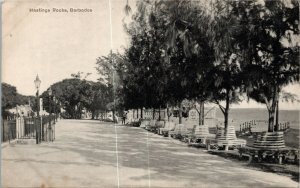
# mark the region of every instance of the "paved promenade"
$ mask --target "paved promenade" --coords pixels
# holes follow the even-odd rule
[[[43,143],[39,145],[34,144],[16,144],[8,146],[2,149],[2,159],[1,163],[2,179],[2,187],[100,187],[108,188],[113,187],[184,187],[188,188],[199,187],[297,187],[298,183],[294,181],[289,177],[260,171],[248,168],[245,163],[232,161],[206,153],[205,150],[187,147],[186,145],[176,140],[159,136],[148,132],[140,128],[117,126],[116,127],[112,124],[89,120],[61,120],[57,123],[56,130],[56,139],[54,143]]]

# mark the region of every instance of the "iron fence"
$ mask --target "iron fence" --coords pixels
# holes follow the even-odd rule
[[[58,119],[58,115],[49,115],[51,116],[31,117],[9,117],[7,118],[2,120],[1,131],[1,141],[4,142],[10,142],[11,140],[18,139],[36,139],[36,143],[40,143],[43,141],[52,141],[52,143],[55,139],[55,123],[56,123]]]

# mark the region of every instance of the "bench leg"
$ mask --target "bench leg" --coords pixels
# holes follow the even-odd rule
[[[229,147],[229,145],[225,145],[225,151],[228,151]]]
[[[263,160],[263,158],[261,154],[258,154],[258,158],[257,156],[258,160],[258,161],[260,164]]]
[[[239,160],[241,160],[243,156],[243,152],[239,151]]]
[[[278,162],[278,164],[282,164],[282,155],[279,155]]]
[[[298,156],[299,155],[295,154],[294,161],[295,164],[298,164]]]
[[[248,164],[252,163],[253,159],[254,159],[254,155],[250,154],[248,160]]]
[[[207,150],[210,151],[210,143],[207,143],[206,147],[207,145]]]

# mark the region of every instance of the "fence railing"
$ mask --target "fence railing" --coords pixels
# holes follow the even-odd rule
[[[10,142],[11,140],[18,139],[36,139],[36,143],[39,143],[43,141],[54,141],[55,139],[55,123],[56,123],[58,119],[58,115],[49,115],[51,116],[31,117],[10,117],[2,120],[1,134],[1,138],[2,142]]]
[[[252,134],[252,132],[261,132],[261,128],[263,127],[266,128],[268,123],[267,121],[259,120],[250,120],[252,121],[247,121],[240,124],[239,127],[240,127],[239,131],[242,133],[248,133]],[[285,131],[290,128],[290,123],[288,122],[279,122],[277,126],[278,126],[278,131]]]
[[[11,140],[16,138],[16,120],[12,119],[8,119],[4,121],[2,121],[2,129],[1,134],[2,142],[10,141]]]

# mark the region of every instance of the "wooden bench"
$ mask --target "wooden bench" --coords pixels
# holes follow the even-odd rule
[[[165,122],[163,121],[156,121],[155,125],[156,126],[152,127],[152,131],[158,134],[159,134],[159,130],[160,128],[164,128],[165,126]]]
[[[146,125],[147,127],[150,123],[150,120],[144,119],[142,120],[141,121],[140,127],[142,128],[146,128]]]
[[[239,148],[239,150],[240,156],[245,155],[245,154],[250,156],[249,162],[251,162],[255,160],[258,162],[264,162],[262,161],[269,162],[274,162],[280,164],[282,164],[285,159],[289,156],[294,156],[294,163],[298,164],[299,162],[299,150],[294,149],[290,148],[279,148],[275,149],[269,148],[260,148],[245,146],[246,147]]]
[[[149,124],[147,125],[146,125],[145,129],[149,131],[152,131],[154,129],[156,121],[155,119],[153,120],[154,119],[150,120]]]
[[[186,138],[190,137],[192,133],[192,129],[188,129],[184,124],[178,124],[176,125],[175,126],[174,131],[170,131],[169,134],[169,136],[174,138],[183,139],[184,142],[186,139]]]
[[[169,137],[177,138],[178,134],[179,136],[180,130],[183,129],[181,128],[185,126],[182,124],[176,124],[174,130],[173,131],[169,131]]]
[[[214,139],[207,139],[207,149],[210,150],[211,146],[212,146],[217,149],[220,147],[224,147],[225,151],[227,151],[228,150],[230,146],[237,147],[242,147],[246,145],[246,140],[241,139],[237,139],[234,126],[230,125],[228,125],[227,129],[222,128],[217,130],[216,138]]]
[[[131,122],[127,122],[126,125],[128,126],[132,126],[136,127],[140,126],[140,119],[134,118],[129,121]]]
[[[181,139],[186,142],[188,142],[190,137],[192,136],[194,129],[195,128],[187,128],[186,124],[185,126],[184,124],[179,131],[179,134],[178,132],[177,137]]]
[[[282,132],[262,132],[260,136],[259,134],[251,147],[257,148],[268,149],[272,149],[285,148],[284,135],[284,133]]]
[[[258,162],[265,161],[269,162],[274,161],[282,165],[282,161],[289,155],[293,155],[295,158],[295,162],[298,163],[298,161],[299,151],[291,148],[287,148],[285,145],[284,138],[284,132],[280,131],[277,132],[263,132],[259,135],[256,138],[253,144],[248,144],[247,146],[243,148],[239,148],[240,155],[241,154],[245,154],[245,153],[251,156],[251,160],[256,159],[257,159]]]
[[[173,131],[175,127],[175,123],[173,122],[165,122],[165,126],[163,128],[159,128],[159,133],[157,133],[165,136],[168,136],[169,132],[169,131]]]
[[[216,137],[216,135],[214,134],[210,134],[209,131],[208,125],[195,125],[191,136],[188,141],[188,143],[192,145],[194,144],[201,143],[205,143],[206,145],[206,139],[212,139]]]

